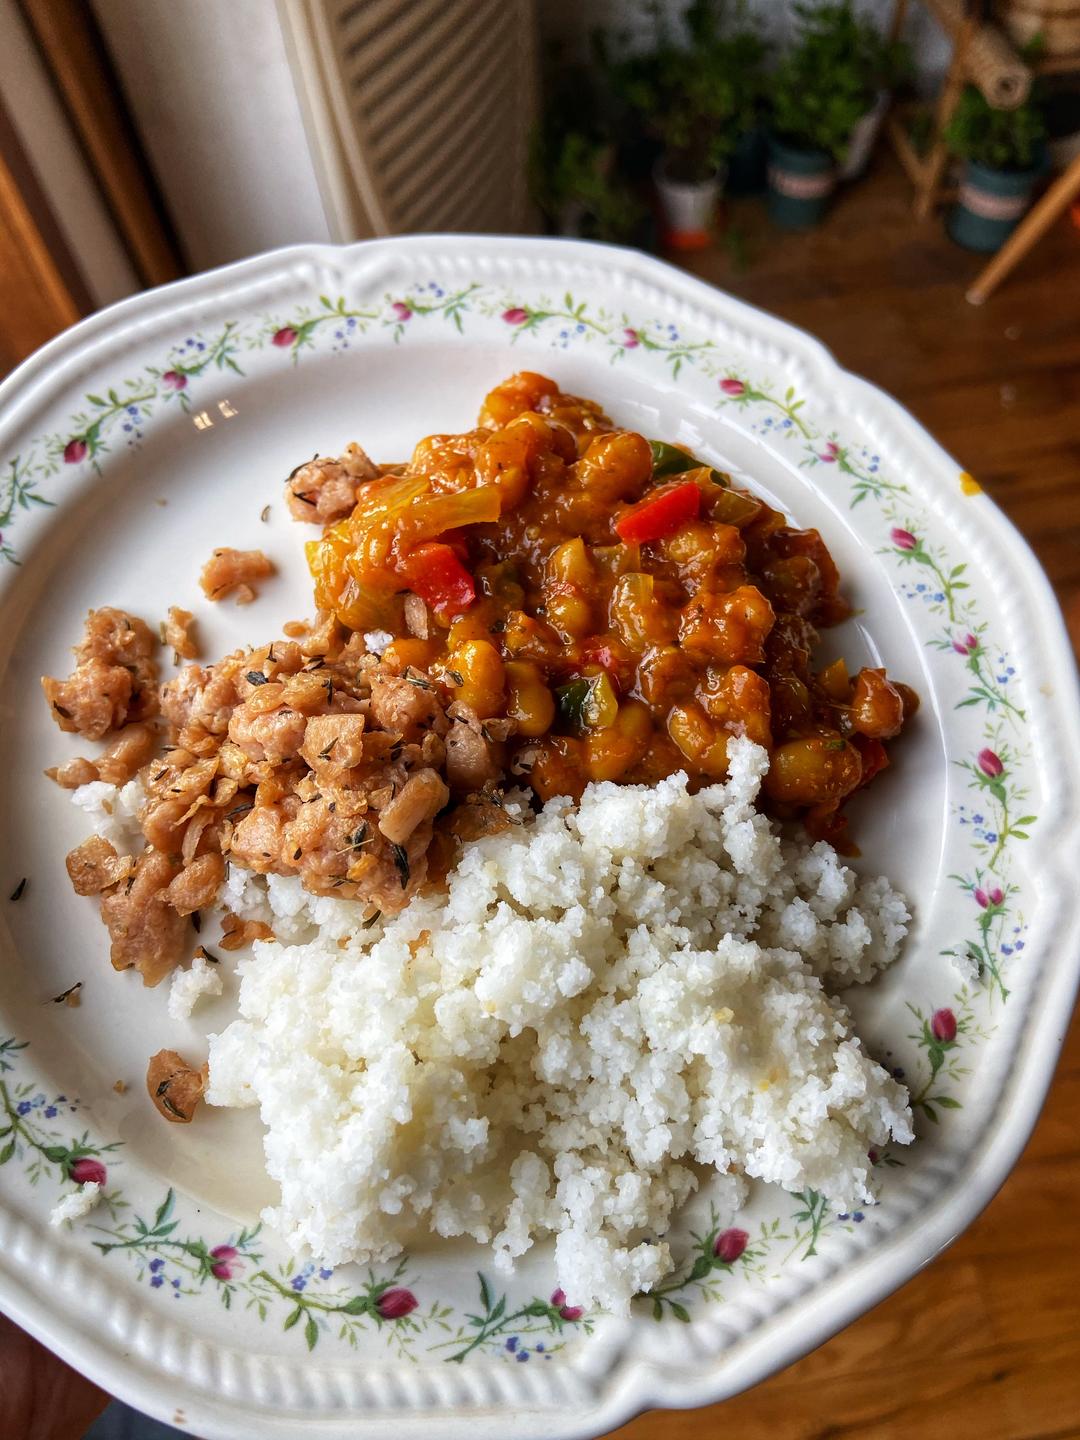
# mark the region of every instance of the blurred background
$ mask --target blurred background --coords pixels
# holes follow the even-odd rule
[[[77,319],[139,290],[283,245],[442,230],[565,235],[645,248],[819,336],[844,364],[899,397],[1007,511],[1041,558],[1080,641],[1080,0],[862,0],[856,5],[747,0],[205,0],[0,0],[0,376]],[[1070,1216],[1080,1175],[1080,1040],[1074,1026],[1047,1109],[1023,1161],[983,1218],[928,1272],[817,1352],[744,1397],[700,1413],[644,1416],[619,1433],[627,1440],[838,1436],[1059,1437],[1080,1435],[1080,1270]],[[90,1440],[150,1440],[174,1433],[114,1404],[86,1432]]]

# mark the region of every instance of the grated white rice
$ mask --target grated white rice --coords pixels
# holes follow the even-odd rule
[[[844,1007],[823,988],[867,979],[896,956],[909,917],[905,903],[884,879],[859,881],[828,845],[784,840],[753,807],[768,755],[748,741],[733,741],[729,781],[690,796],[680,774],[653,788],[592,784],[577,807],[554,800],[533,820],[523,802],[507,807],[520,825],[467,847],[444,896],[417,898],[402,915],[365,932],[355,903],[308,896],[297,880],[231,871],[223,903],[242,915],[272,922],[278,941],[259,942],[239,966],[241,1018],[210,1040],[210,1103],[261,1107],[268,1172],[281,1188],[280,1203],[263,1214],[295,1250],[309,1250],[327,1264],[391,1259],[425,1226],[441,1236],[467,1235],[495,1247],[495,1264],[506,1269],[544,1233],[555,1233],[558,1282],[572,1302],[625,1310],[633,1293],[656,1286],[673,1267],[663,1236],[673,1212],[699,1184],[695,1166],[716,1167],[716,1205],[731,1215],[745,1197],[745,1176],[818,1191],[842,1209],[873,1200],[869,1147],[913,1138],[905,1090],[865,1055]]]
[[[170,1018],[180,1021],[189,1018],[197,1002],[204,996],[220,996],[224,990],[219,965],[210,963],[201,956],[195,956],[189,968],[175,970],[171,980],[167,1007]]]
[[[102,1187],[97,1181],[90,1181],[83,1184],[78,1188],[63,1195],[50,1211],[49,1222],[51,1226],[57,1227],[85,1216],[95,1207],[101,1198]]]

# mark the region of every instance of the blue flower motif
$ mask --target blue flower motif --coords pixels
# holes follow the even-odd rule
[[[934,594],[934,600],[938,602],[942,602],[945,600],[945,596],[943,592],[938,592]]]
[[[130,422],[125,422],[122,428],[126,432],[132,431],[133,427]]]
[[[48,1105],[43,1112],[47,1119],[55,1117],[58,1112],[56,1105]]]
[[[583,333],[585,329],[584,323],[578,323],[575,328],[577,333]]]
[[[513,1353],[517,1351],[519,1341],[517,1336],[510,1336],[505,1343],[505,1347],[508,1352]]]
[[[1025,948],[1025,942],[1021,940],[1017,940],[1015,944],[1015,948],[1018,952]]]
[[[306,1280],[301,1274],[293,1277],[290,1283],[294,1291],[301,1292],[306,1288]]]
[[[164,1282],[164,1278],[161,1274],[156,1274],[151,1277],[150,1284],[152,1288],[160,1288]]]
[[[17,1106],[17,1115],[24,1116],[29,1113],[32,1107],[29,1101],[21,1101]]]
[[[1001,953],[1007,956],[1013,954],[1013,946],[1008,944],[1001,944]]]
[[[204,351],[206,347],[204,342],[198,342],[196,348],[200,351]]]
[[[847,1221],[850,1217],[848,1212],[842,1212],[837,1215],[837,1220],[842,1222]]]
[[[855,1223],[860,1223],[865,1219],[863,1212],[857,1211],[851,1216]]]
[[[534,1350],[539,1353],[543,1353],[545,1350],[545,1346],[543,1342],[539,1342],[534,1346]]]
[[[173,1278],[170,1283],[174,1289],[179,1289],[181,1283],[179,1278]]]
[[[319,1278],[324,1281],[329,1279],[333,1274],[333,1269],[322,1267],[318,1272]]]
[[[920,583],[915,586],[916,593],[920,593],[926,591],[927,587],[924,583]]]
[[[530,1352],[526,1349],[520,1349],[517,1353],[515,1358],[519,1361],[527,1361],[530,1357]]]
[[[355,329],[357,322],[355,317],[349,317],[347,321],[347,328],[351,330]]]
[[[164,1268],[165,1262],[163,1258],[157,1257],[149,1263],[149,1268],[152,1273],[156,1273]]]
[[[991,844],[996,844],[998,837],[996,832],[987,831],[984,835],[986,841]]]
[[[985,817],[981,814],[975,814],[972,818],[973,822],[978,825],[983,825]]]

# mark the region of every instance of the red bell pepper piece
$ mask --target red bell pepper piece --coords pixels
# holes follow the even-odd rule
[[[415,547],[398,564],[398,571],[406,581],[410,589],[421,598],[440,616],[453,616],[465,610],[476,600],[476,590],[474,580],[450,545],[438,542],[428,542]]]
[[[699,487],[692,481],[683,481],[656,488],[623,513],[615,523],[614,528],[620,539],[629,544],[639,544],[657,540],[675,532],[684,524],[696,518],[700,512],[701,494]]]

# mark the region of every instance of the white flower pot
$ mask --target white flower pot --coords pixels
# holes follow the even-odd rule
[[[702,182],[688,183],[673,180],[667,176],[662,158],[654,167],[653,177],[661,209],[665,243],[673,248],[685,250],[703,248],[709,244],[714,235],[716,215],[725,174],[725,169],[718,169],[712,177]]]
[[[853,128],[849,141],[847,156],[838,171],[838,177],[842,182],[859,178],[866,169],[888,108],[890,96],[884,89],[878,95],[873,107],[863,115]]]

